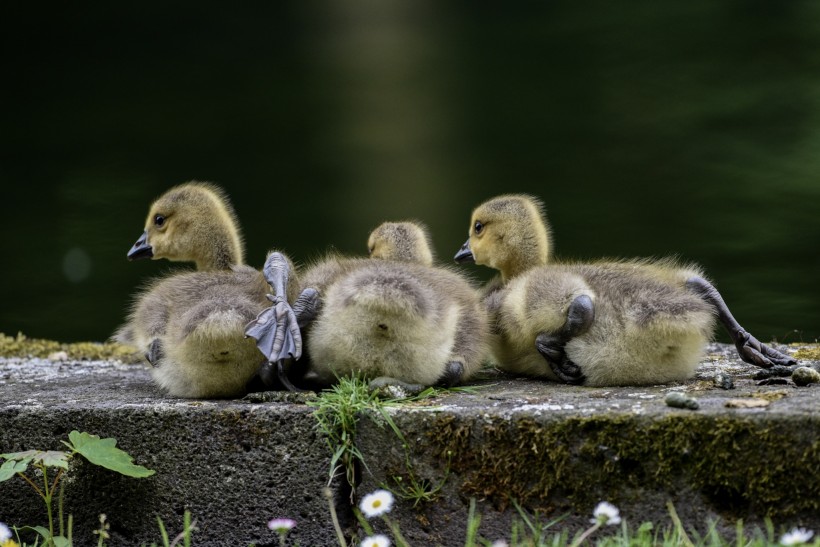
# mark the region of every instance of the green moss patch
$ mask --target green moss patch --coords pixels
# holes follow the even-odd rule
[[[0,332],[0,357],[19,357],[48,358],[60,352],[65,352],[65,356],[69,359],[87,359],[91,360],[112,359],[119,359],[132,360],[135,353],[134,348],[113,342],[98,343],[92,342],[62,343],[50,340],[29,338],[19,332],[15,338]]]
[[[757,514],[776,518],[820,510],[820,439],[806,433],[820,428],[820,416],[773,421],[751,417],[670,414],[666,416],[645,417],[628,415],[558,418],[540,421],[524,417],[479,424],[453,416],[439,416],[427,434],[433,448],[442,458],[452,450],[451,469],[461,476],[463,494],[488,499],[503,509],[514,499],[530,507],[547,511],[569,507],[582,511],[603,498],[618,502],[618,496],[640,496],[640,492],[663,490],[672,495],[679,489],[698,490],[717,510],[736,515]]]
[[[803,347],[797,350],[793,355],[794,358],[800,360],[820,360],[820,346],[813,346],[809,347]]]

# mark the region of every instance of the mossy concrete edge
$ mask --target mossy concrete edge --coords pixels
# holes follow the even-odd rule
[[[619,388],[584,388],[517,379],[501,379],[473,393],[459,393],[428,404],[396,408],[390,415],[404,438],[392,436],[378,415],[362,418],[358,446],[366,462],[361,492],[385,486],[400,495],[394,517],[412,544],[451,545],[463,540],[471,498],[482,516],[480,533],[489,539],[508,538],[513,520],[520,518],[518,506],[530,517],[537,515],[543,523],[562,518],[556,529],[577,531],[588,527],[594,506],[602,500],[616,504],[631,527],[649,521],[658,526],[671,525],[670,502],[687,529],[705,533],[712,521],[732,538],[738,519],[748,527],[765,529],[767,518],[778,528],[800,525],[820,530],[820,386],[797,387],[789,381],[762,386],[752,377],[760,370],[738,361],[731,347],[715,344],[695,379],[678,385]],[[699,411],[670,408],[664,401],[669,391],[681,391],[699,400]],[[723,390],[711,380],[720,371],[731,371],[736,388]],[[410,493],[413,486],[439,490],[429,503]],[[762,404],[745,408],[736,401]]]
[[[606,499],[618,505],[630,525],[649,520],[660,526],[669,521],[665,503],[672,501],[687,527],[703,529],[713,517],[732,528],[738,516],[754,527],[769,515],[777,526],[802,525],[818,529],[818,446],[820,386],[759,385],[752,375],[760,370],[738,361],[731,346],[712,345],[695,378],[683,384],[624,388],[590,388],[499,377],[479,383],[475,388],[387,409],[402,433],[400,438],[377,417],[362,416],[355,443],[364,456],[359,496],[384,486],[401,495],[411,483],[439,491],[414,506],[411,496],[399,497],[392,515],[413,545],[463,544],[469,501],[476,498],[485,537],[508,537],[516,503],[546,519],[565,516],[560,528],[574,530],[588,525],[594,503]],[[330,451],[301,395],[281,393],[265,403],[258,400],[191,400],[167,398],[154,386],[145,367],[116,360],[93,361],[52,354],[52,358],[0,358],[0,450],[57,449],[72,428],[115,438],[139,463],[158,470],[151,479],[128,479],[81,463],[66,494],[66,502],[83,508],[74,523],[89,538],[99,512],[107,512],[114,536],[126,544],[158,540],[155,516],[165,518],[170,528],[178,528],[185,507],[199,520],[198,540],[213,545],[272,540],[263,523],[276,516],[296,518],[301,544],[334,544],[334,536],[323,491],[327,481]],[[42,507],[24,484],[0,483],[0,519],[16,524],[41,523]],[[700,401],[698,411],[669,408],[663,401],[669,391],[683,391]],[[350,492],[337,483],[332,490],[342,517],[351,517]],[[735,389],[721,390],[711,381],[718,372],[733,376]],[[756,401],[768,406],[753,408],[727,408],[730,400]],[[787,349],[812,355],[818,346],[800,346]]]

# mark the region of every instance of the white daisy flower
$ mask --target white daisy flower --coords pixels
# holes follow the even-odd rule
[[[380,516],[389,512],[392,508],[394,501],[394,497],[392,493],[386,490],[377,490],[372,493],[364,497],[360,503],[360,508],[363,514],[368,518]]]
[[[590,520],[594,524],[599,523],[605,525],[618,525],[621,521],[618,508],[606,501],[601,501],[596,507],[593,513],[594,518]]]
[[[277,518],[269,521],[267,526],[271,530],[280,533],[285,533],[289,531],[296,526],[296,522],[294,520],[286,518]]]
[[[491,547],[509,547],[509,544],[504,540],[495,540],[491,545]]]
[[[780,544],[785,546],[798,545],[806,543],[813,537],[814,533],[813,531],[802,528],[793,528],[791,531],[783,535],[780,540]]]
[[[3,542],[12,538],[12,533],[8,526],[1,522],[0,523],[0,542]]]
[[[360,543],[361,547],[389,547],[391,543],[388,537],[379,533],[378,535],[367,537]]]

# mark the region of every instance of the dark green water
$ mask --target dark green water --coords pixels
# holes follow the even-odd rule
[[[218,182],[229,192],[242,222],[250,264],[261,265],[268,248],[281,248],[304,262],[333,246],[345,252],[364,253],[366,233],[384,219],[417,218],[430,226],[440,258],[448,261],[465,238],[471,207],[501,192],[529,192],[546,201],[559,257],[578,258],[676,255],[704,266],[743,325],[764,340],[810,341],[820,336],[817,272],[820,265],[820,4],[809,2],[544,2],[537,8],[497,7],[478,3],[373,2],[319,5],[297,2],[273,3],[252,8],[198,3],[186,7],[74,6],[11,15],[5,23],[6,55],[0,172],[3,200],[0,331],[65,340],[106,339],[121,321],[136,286],[171,268],[166,262],[126,262],[125,253],[141,232],[150,201],[171,185],[191,179]]]

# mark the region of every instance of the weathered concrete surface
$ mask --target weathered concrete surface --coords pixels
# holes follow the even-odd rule
[[[136,463],[157,470],[154,476],[143,479],[128,478],[87,463],[80,456],[73,459],[78,468],[70,470],[64,506],[74,515],[74,545],[96,545],[95,529],[100,512],[106,514],[111,525],[112,545],[137,545],[161,541],[155,516],[160,516],[171,534],[181,531],[183,510],[189,509],[197,522],[196,543],[202,545],[268,545],[279,539],[265,527],[272,517],[292,517],[299,523],[293,535],[304,545],[327,545],[335,541],[327,503],[321,493],[328,476],[328,449],[324,440],[317,435],[311,409],[304,404],[285,402],[255,404],[239,401],[198,401],[167,398],[154,388],[148,372],[142,366],[100,361],[51,362],[47,360],[0,359],[0,453],[29,449],[60,450],[71,429],[118,439],[118,446],[133,456]],[[22,479],[16,477],[0,484],[0,521],[17,525],[42,525],[46,523],[44,505]]]
[[[686,526],[703,527],[711,516],[760,524],[764,515],[772,515],[777,525],[801,524],[820,530],[820,386],[759,385],[750,376],[760,369],[738,362],[731,347],[714,345],[697,378],[685,384],[642,388],[582,388],[521,379],[494,379],[474,393],[452,393],[420,402],[404,404],[390,411],[407,441],[406,448],[389,428],[379,428],[368,418],[361,419],[357,443],[368,466],[358,492],[363,495],[382,485],[401,491],[393,477],[444,484],[433,504],[399,499],[392,514],[413,545],[463,545],[469,499],[476,498],[482,518],[481,534],[492,539],[507,536],[515,513],[510,500],[518,500],[528,512],[540,511],[548,518],[568,514],[562,525],[575,529],[586,526],[594,504],[603,498],[616,503],[629,523],[668,522],[665,503],[672,499]],[[75,545],[96,544],[97,514],[105,512],[112,527],[112,544],[131,545],[160,540],[154,517],[160,516],[171,530],[180,530],[183,511],[188,507],[197,521],[197,545],[275,545],[275,536],[264,527],[270,517],[292,517],[299,523],[293,535],[302,545],[335,545],[327,504],[321,493],[328,477],[329,451],[302,396],[283,394],[277,402],[255,403],[238,400],[200,401],[167,398],[155,389],[145,368],[112,361],[58,361],[0,358],[0,451],[59,448],[71,429],[118,438],[118,445],[158,474],[146,479],[125,478],[83,462],[70,472],[65,505],[75,516]],[[19,478],[0,483],[0,521],[20,525],[46,522],[39,499]],[[701,402],[697,411],[668,408],[663,397],[671,390],[685,390]],[[769,399],[768,407],[735,410],[724,406],[729,399]],[[727,391],[714,387],[711,380],[718,370],[732,374],[737,388]],[[350,520],[347,491],[333,488],[341,518]]]
[[[463,545],[470,497],[477,499],[477,510],[482,516],[481,534],[490,540],[508,538],[512,519],[518,515],[511,501],[516,500],[529,514],[540,513],[543,523],[566,514],[560,526],[574,531],[588,527],[593,508],[604,499],[619,506],[622,516],[636,527],[644,521],[671,525],[666,503],[671,500],[687,528],[705,529],[711,519],[720,519],[732,535],[737,518],[762,528],[767,514],[779,526],[799,524],[820,530],[820,386],[797,387],[793,384],[761,386],[751,376],[761,370],[737,360],[732,346],[713,345],[696,378],[686,384],[636,388],[586,388],[515,379],[498,379],[475,394],[461,393],[392,411],[392,418],[403,433],[405,443],[372,420],[362,420],[358,444],[370,474],[365,473],[360,493],[386,486],[395,492],[413,482],[443,487],[433,503],[399,500],[393,514],[409,542],[419,545]],[[701,407],[696,411],[671,408],[664,403],[667,392],[684,391],[698,400]],[[736,388],[727,391],[713,386],[712,377],[720,371],[732,374]],[[725,406],[731,400],[769,402],[767,407],[744,409]]]

